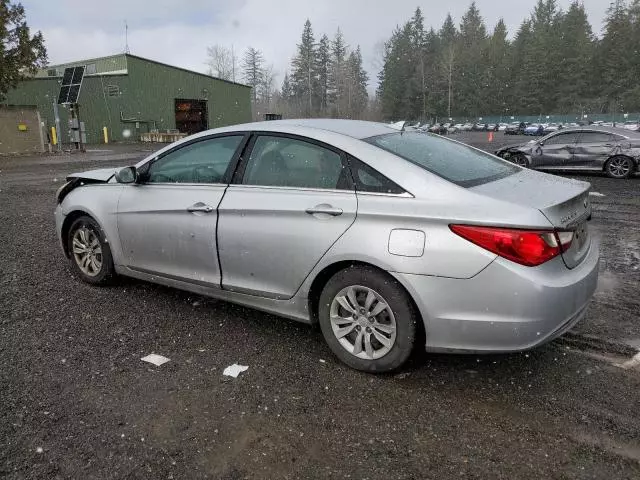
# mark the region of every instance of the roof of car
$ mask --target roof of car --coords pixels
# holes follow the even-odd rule
[[[329,131],[358,139],[362,139],[374,136],[397,132],[399,131],[388,124],[375,122],[355,120],[337,119],[292,119],[257,122],[242,125],[244,130],[260,130],[263,128],[267,130],[277,130],[278,126],[287,127],[301,127]]]
[[[579,132],[591,131],[608,133],[633,138],[640,138],[640,132],[637,132],[616,127],[608,127],[593,125],[584,125],[586,126],[574,127],[570,127],[559,130],[554,133]]]

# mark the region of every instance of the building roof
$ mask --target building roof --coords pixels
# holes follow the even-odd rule
[[[99,75],[128,75],[128,58],[133,58],[169,68],[180,70],[192,74],[248,88],[252,88],[247,85],[179,67],[154,60],[126,53],[122,53],[114,55],[80,60],[61,64],[51,65],[39,70],[34,77],[40,78],[63,77],[64,68],[84,65],[87,67],[86,76]]]

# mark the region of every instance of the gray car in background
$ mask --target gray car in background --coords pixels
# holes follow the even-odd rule
[[[318,323],[331,350],[349,366],[373,373],[400,368],[420,340],[430,352],[508,352],[529,349],[560,336],[582,318],[597,284],[598,248],[589,231],[589,184],[532,171],[438,135],[403,131],[384,124],[343,120],[287,120],[231,126],[203,132],[167,146],[132,167],[104,169],[71,175],[58,191],[55,218],[60,244],[74,271],[83,281],[102,286],[121,274],[252,307],[303,322]]]
[[[628,178],[638,171],[638,167],[640,160],[640,133],[626,130],[606,127],[585,127],[559,130],[538,140],[533,140],[527,143],[503,147],[496,152],[498,156],[524,167],[547,170],[575,170],[603,172],[613,178]]]

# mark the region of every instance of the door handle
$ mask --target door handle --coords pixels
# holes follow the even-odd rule
[[[340,216],[344,211],[340,208],[334,207],[328,204],[321,204],[314,207],[308,208],[304,211],[308,214],[326,214],[332,216]]]
[[[195,212],[201,212],[208,213],[213,212],[214,208],[201,202],[199,202],[187,208],[187,211],[192,213]]]

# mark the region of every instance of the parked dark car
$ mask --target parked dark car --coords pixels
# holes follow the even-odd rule
[[[512,146],[506,146],[496,151],[496,155],[524,167],[545,170],[584,170],[603,171],[612,178],[628,178],[637,171],[640,160],[640,133],[605,127],[596,128],[590,127],[584,127],[575,129],[564,129],[546,136],[537,141],[533,140],[524,144]]]
[[[512,123],[508,125],[504,131],[505,135],[523,135],[525,130],[528,125],[524,122],[519,122],[521,123]]]
[[[443,124],[435,124],[435,125],[429,128],[429,132],[434,133],[441,135],[446,135],[448,132],[448,128]]]

